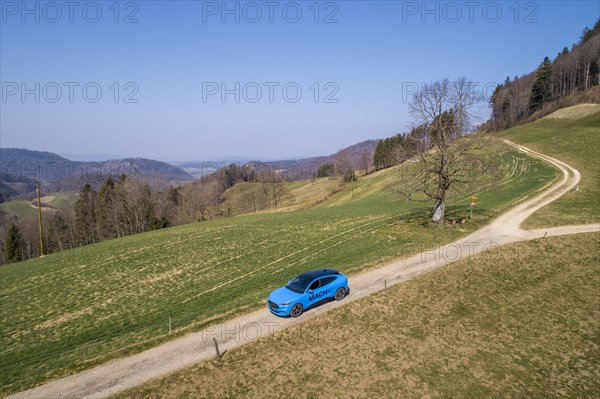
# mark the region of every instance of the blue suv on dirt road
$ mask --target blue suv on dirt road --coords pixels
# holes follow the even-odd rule
[[[327,268],[323,269],[317,269],[303,273],[290,280],[287,285],[274,290],[269,296],[268,301],[268,307],[271,312],[278,316],[285,316],[297,317],[302,314],[304,310],[324,301],[333,299],[338,300],[342,300],[345,296],[349,294],[348,280],[345,275],[333,269]]]

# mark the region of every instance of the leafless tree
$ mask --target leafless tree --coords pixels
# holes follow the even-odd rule
[[[256,180],[260,188],[261,199],[262,204],[261,208],[268,208],[280,206],[283,200],[288,195],[286,188],[284,179],[282,175],[270,167],[268,167],[258,172],[256,176]]]
[[[334,164],[334,173],[341,179],[345,182],[351,182],[355,180],[355,172],[353,167],[351,155],[348,149],[346,149],[339,152],[335,155]]]
[[[451,143],[460,137],[470,132],[483,98],[476,88],[476,84],[463,77],[454,82],[444,79],[432,82],[421,87],[414,96],[410,105],[410,111],[416,126],[424,129],[424,140],[427,145],[427,149],[421,156],[421,160],[423,180],[423,190],[428,198],[435,200],[432,220],[437,223],[443,223],[444,217],[446,194],[453,184],[462,182],[464,178],[465,164],[472,155],[469,141],[465,140],[461,145],[455,145],[451,147]]]
[[[369,168],[371,167],[372,161],[372,156],[369,156],[369,154],[366,150],[362,152],[360,160],[360,167],[365,170],[365,174],[368,174]]]
[[[246,183],[240,190],[239,200],[240,202],[240,207],[243,212],[257,212],[257,201],[256,196],[255,183]]]
[[[181,188],[181,199],[179,211],[179,215],[180,223],[189,223],[206,220],[210,218],[211,210],[213,210],[219,202],[222,194],[222,188],[218,181],[211,180],[206,182],[200,183],[187,184]]]

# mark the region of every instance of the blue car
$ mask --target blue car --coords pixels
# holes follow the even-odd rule
[[[326,268],[324,269],[317,269],[303,273],[290,280],[286,286],[276,289],[269,295],[268,302],[268,308],[274,315],[297,317],[301,315],[304,310],[317,304],[323,301],[332,299],[341,300],[349,293],[348,280],[346,276],[333,269]]]

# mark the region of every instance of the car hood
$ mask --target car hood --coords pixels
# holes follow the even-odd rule
[[[298,299],[302,294],[299,294],[290,290],[285,287],[280,287],[272,292],[269,296],[269,300],[277,304],[283,304],[281,303],[291,302]]]

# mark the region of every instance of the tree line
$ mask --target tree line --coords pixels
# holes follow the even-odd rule
[[[376,170],[387,168],[401,163],[421,153],[427,149],[430,144],[427,135],[427,128],[424,124],[413,128],[407,133],[402,133],[380,140],[377,145],[373,157],[373,163]]]
[[[597,94],[592,93],[586,96],[590,89],[600,85],[600,18],[591,29],[585,28],[578,42],[570,48],[564,47],[552,61],[548,56],[544,58],[539,67],[532,73],[512,79],[508,76],[505,81],[496,87],[490,99],[490,104],[492,111],[489,126],[490,130],[501,130],[536,119],[544,114],[550,113],[562,106],[573,104],[563,103],[570,98],[573,103],[584,101],[598,101]]]

